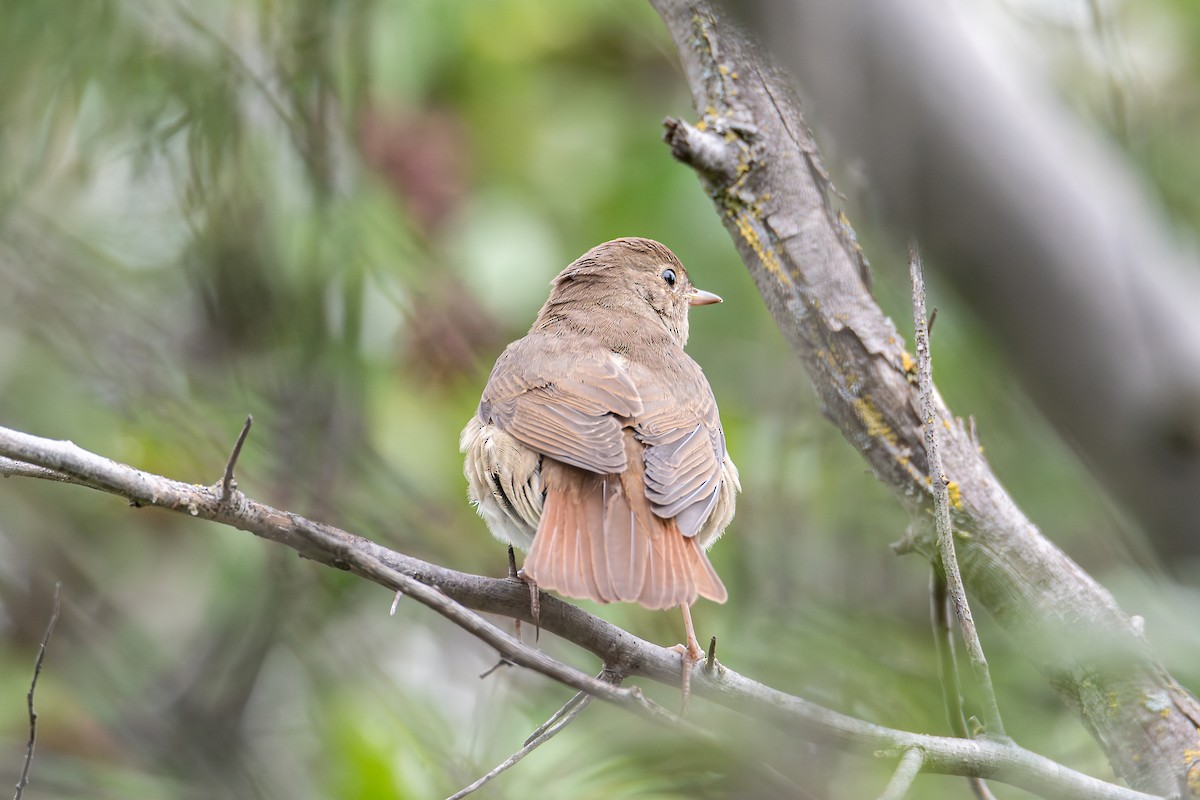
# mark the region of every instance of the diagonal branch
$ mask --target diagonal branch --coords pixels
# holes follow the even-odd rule
[[[425,562],[334,527],[254,501],[236,489],[223,501],[221,481],[206,487],[157,476],[86,451],[70,442],[49,440],[0,427],[0,456],[47,469],[88,486],[125,498],[138,507],[153,506],[234,527],[287,546],[314,561],[347,571],[417,600],[495,648],[503,658],[603,700],[619,705],[657,722],[669,723],[679,734],[711,743],[718,734],[706,733],[647,700],[638,688],[621,688],[570,667],[525,644],[474,613],[480,611],[532,622],[527,588],[519,581],[470,575]],[[792,736],[833,745],[861,755],[888,755],[915,748],[922,750],[925,771],[988,778],[1018,786],[1040,795],[1075,800],[1148,800],[1151,796],[1087,776],[1009,743],[939,737],[896,730],[859,720],[774,689],[713,662],[712,669],[696,669],[692,677],[693,693],[736,711],[768,722]],[[681,656],[673,650],[656,646],[557,598],[545,596],[540,611],[541,627],[597,655],[609,671],[622,676],[642,676],[677,688]]]
[[[480,778],[449,797],[446,800],[461,800],[481,788],[520,761],[526,756],[559,733],[578,717],[594,698],[587,693],[579,692],[570,699],[544,723],[524,742],[522,747]]]
[[[720,15],[712,3],[701,0],[651,0],[672,36],[701,119],[697,125],[667,119],[667,138],[675,157],[694,167],[782,333],[806,368],[828,416],[913,517],[918,534],[915,546],[929,559],[934,555],[930,521],[930,471],[923,445],[913,357],[868,290],[865,259],[844,218],[832,205],[833,191],[790,81],[767,60],[766,49]],[[1026,654],[1082,720],[1104,750],[1116,772],[1141,789],[1167,795],[1187,790],[1189,778],[1200,788],[1200,770],[1186,756],[1200,748],[1200,703],[1167,673],[1110,594],[1037,530],[1018,508],[995,477],[965,425],[953,417],[935,392],[934,420],[942,427],[941,450],[955,529],[965,534],[959,550],[964,585],[1011,635],[1028,644]]]

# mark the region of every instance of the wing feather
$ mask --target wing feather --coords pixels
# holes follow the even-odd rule
[[[614,353],[579,340],[575,345],[547,334],[533,333],[511,344],[496,363],[480,403],[479,416],[540,453],[585,470],[602,474],[618,474],[626,468],[622,436],[625,421],[638,417],[643,409],[638,389]]]

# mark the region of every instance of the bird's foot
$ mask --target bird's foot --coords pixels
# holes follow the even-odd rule
[[[529,590],[530,602],[530,609],[532,620],[535,626],[535,643],[540,637],[540,595],[536,581],[522,569],[516,571],[516,579],[526,584]],[[516,623],[519,631],[520,620],[519,619]]]
[[[687,644],[678,644],[669,649],[681,654],[681,680],[682,702],[680,716],[686,715],[690,698],[690,686],[692,669],[698,663],[704,659],[704,654],[694,639]]]
[[[528,586],[530,594],[530,608],[532,620],[535,626],[535,643],[540,637],[540,599],[536,582],[521,569],[517,568],[514,547],[510,544],[507,549],[508,565],[508,578],[524,583]],[[519,641],[521,638],[521,623],[520,619],[514,619],[515,636]]]
[[[692,669],[698,663],[704,659],[704,652],[696,639],[689,606],[685,604],[680,606],[684,614],[686,643],[677,645],[670,649],[680,653],[681,657],[681,681],[682,699],[681,716],[686,714],[690,697],[690,686]]]

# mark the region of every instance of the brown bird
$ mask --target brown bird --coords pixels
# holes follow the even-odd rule
[[[687,644],[682,648],[685,699],[690,668],[701,656],[689,609],[699,596],[723,603],[728,594],[705,552],[731,521],[740,487],[737,468],[729,458],[714,396],[700,366],[685,353],[689,306],[722,302],[719,296],[693,287],[681,262],[666,246],[645,238],[623,238],[601,244],[580,257],[553,280],[549,297],[527,335],[509,345],[494,365],[477,411],[460,435],[470,499],[497,538],[527,551],[523,577],[543,588],[599,602],[629,601],[654,609],[682,606]]]

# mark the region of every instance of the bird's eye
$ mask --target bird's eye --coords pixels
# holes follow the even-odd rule
[[[677,281],[676,273],[673,269],[667,268],[661,273],[661,277],[669,287],[674,287]]]

